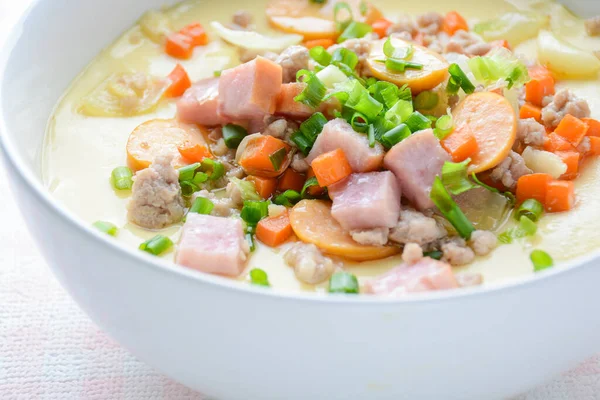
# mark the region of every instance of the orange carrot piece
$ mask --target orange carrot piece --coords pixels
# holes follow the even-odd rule
[[[600,137],[592,136],[590,138],[589,136],[590,142],[590,150],[589,155],[598,156],[600,156]]]
[[[285,192],[287,190],[294,190],[300,193],[306,180],[306,176],[296,171],[289,167],[280,178],[278,183],[277,190],[281,192]]]
[[[165,49],[165,52],[169,55],[175,58],[184,59],[189,59],[193,54],[193,47],[194,49],[193,40],[189,37],[180,33],[171,33],[167,38]]]
[[[312,196],[316,197],[321,195],[324,193],[324,189],[322,187],[318,186],[312,186],[307,189],[307,193]],[[315,176],[314,170],[310,167],[307,173],[307,180],[308,180]]]
[[[522,119],[526,119],[533,118],[537,121],[541,123],[542,112],[541,107],[539,107],[529,103],[525,103],[520,109],[520,118]]]
[[[555,94],[555,82],[553,77],[549,70],[542,66],[536,66],[529,69],[529,75],[531,80],[526,84],[526,101],[535,105],[541,107],[543,102],[544,97]]]
[[[269,246],[274,247],[281,245],[292,236],[293,232],[288,212],[287,210],[276,217],[269,217],[262,220],[258,223],[256,230],[256,237],[263,243]]]
[[[425,45],[425,34],[422,32],[418,32],[418,33],[414,35],[413,40],[414,43],[418,45],[423,46]]]
[[[372,27],[374,32],[377,33],[380,38],[388,37],[387,33],[388,29],[393,25],[393,23],[387,19],[383,18],[381,18],[372,23]]]
[[[543,204],[545,204],[548,184],[552,181],[552,177],[548,174],[537,173],[522,176],[518,181],[516,193],[517,203],[521,203],[528,199],[534,199],[539,201]]]
[[[567,165],[567,171],[559,179],[570,180],[577,178],[579,170],[579,164],[582,156],[579,152],[575,151],[560,151],[555,153],[555,154],[559,156],[563,162]]]
[[[165,93],[165,97],[178,97],[182,96],[187,89],[191,86],[191,81],[187,73],[183,67],[179,64],[177,64],[174,70],[169,74],[168,78],[170,85]]]
[[[211,151],[205,146],[200,144],[196,144],[192,145],[189,143],[187,143],[177,148],[181,156],[187,161],[191,163],[200,162],[206,158],[213,158]]]
[[[587,136],[591,136],[600,137],[600,121],[590,118],[583,118],[582,121],[587,125],[589,129],[588,128]]]
[[[331,39],[327,38],[324,39],[318,39],[305,41],[303,44],[305,48],[311,49],[315,47],[321,46],[325,48],[326,49],[330,47],[336,43]]]
[[[442,30],[451,36],[459,30],[469,31],[468,23],[459,13],[455,11],[450,11],[445,17],[442,24]]]
[[[562,212],[571,210],[573,208],[575,201],[574,182],[568,181],[555,180],[548,183],[545,205],[546,210],[549,212]]]
[[[343,150],[339,148],[335,150],[321,155],[312,161],[311,165],[313,169],[318,182],[321,187],[326,187],[336,183],[346,178],[352,173],[352,169]]]
[[[544,144],[544,150],[551,152],[564,151],[576,151],[575,145],[574,146],[561,136],[555,133],[550,133],[547,137]]]
[[[247,146],[241,156],[239,163],[243,168],[247,174],[265,177],[275,177],[280,175],[289,162],[283,161],[279,169],[277,171],[269,157],[284,148],[288,153],[291,147],[281,140],[268,135],[264,135],[252,140]],[[290,154],[286,154],[286,159]]]
[[[457,128],[454,132],[444,139],[441,142],[442,147],[450,154],[454,162],[462,162],[471,156],[479,150],[479,147],[476,140],[467,124]],[[468,132],[462,132],[462,130],[468,130]]]
[[[248,176],[246,179],[249,181],[254,183],[257,193],[265,200],[270,198],[274,193],[276,189],[277,185],[277,179],[273,178],[267,178],[256,176]]]
[[[181,29],[179,33],[189,37],[192,41],[193,46],[202,46],[208,44],[208,37],[204,28],[200,23],[192,23]]]
[[[569,114],[567,114],[562,120],[556,128],[554,133],[559,135],[565,139],[574,146],[578,146],[586,135],[589,128],[587,124],[581,120]]]

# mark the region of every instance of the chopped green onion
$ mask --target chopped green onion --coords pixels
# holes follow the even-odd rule
[[[316,61],[319,64],[323,66],[327,66],[331,64],[332,59],[332,55],[322,46],[317,46],[309,50],[309,53],[312,59]]]
[[[350,6],[347,2],[337,2],[334,7],[334,21],[336,24],[337,31],[343,31],[353,20],[353,14],[352,10]],[[344,10],[347,11],[350,17],[342,21],[339,17],[339,13]]]
[[[204,172],[210,172],[209,177],[210,180],[214,181],[219,179],[225,175],[225,170],[224,165],[220,162],[213,160],[209,158],[204,158],[201,164],[201,167]]]
[[[302,132],[298,131],[293,134],[292,134],[290,138],[296,145],[306,157],[309,153],[313,145],[313,142],[312,142],[304,136]]]
[[[214,71],[213,74],[214,77],[220,77],[222,73],[222,71],[218,70],[216,71]]]
[[[445,187],[455,196],[475,188],[478,186],[468,179],[467,170],[468,164],[472,161],[468,159],[460,163],[445,162],[442,168],[442,181]]]
[[[275,171],[279,171],[281,168],[282,164],[285,159],[287,155],[287,151],[286,148],[282,148],[278,150],[269,155],[269,158],[273,167]]]
[[[527,82],[529,78],[527,67],[515,57],[507,55],[510,52],[493,54],[492,56],[476,57],[469,59],[468,64],[476,79],[488,85],[496,82],[502,79],[508,82],[508,90],[515,86],[520,87]]]
[[[405,72],[406,69],[414,69],[419,70],[423,69],[423,64],[392,58],[388,58],[385,60],[379,60],[377,61],[385,63],[386,69],[393,72]]]
[[[247,180],[243,180],[235,177],[230,177],[229,179],[231,183],[235,184],[240,192],[243,201],[249,200],[253,200],[258,201],[262,199],[260,195],[259,195],[253,182]]]
[[[188,181],[192,181],[194,178],[196,170],[200,168],[202,164],[198,163],[195,163],[179,168],[178,173],[179,171],[179,181],[181,182]]]
[[[270,285],[267,274],[264,270],[256,268],[251,270],[249,274],[250,276],[251,283],[255,285],[269,287]]]
[[[139,249],[154,255],[157,256],[167,251],[173,246],[173,242],[169,238],[162,235],[156,235],[156,236],[146,241],[139,246]]]
[[[383,145],[387,148],[391,148],[402,141],[407,138],[411,135],[411,131],[406,124],[400,124],[391,130],[387,132],[383,135],[381,141]]]
[[[432,126],[432,122],[426,117],[416,110],[405,122],[412,132],[415,132],[430,128]]]
[[[368,128],[368,124],[367,117],[359,112],[355,112],[351,118],[350,123],[352,127],[356,132],[360,132],[362,133],[366,132]]]
[[[410,87],[406,84],[400,88],[400,89],[398,94],[400,99],[403,100],[408,101],[412,101],[412,91]]]
[[[305,70],[298,71],[297,78],[299,82],[303,77],[307,77],[304,80],[306,86],[300,94],[293,99],[297,102],[300,102],[312,108],[315,108],[319,106],[327,92],[327,90],[325,86],[313,72]]]
[[[554,266],[554,262],[552,258],[549,254],[544,251],[540,250],[535,250],[530,254],[530,258],[534,266],[534,271],[537,272],[550,268]]]
[[[248,200],[244,201],[244,205],[241,212],[241,218],[245,221],[247,225],[251,226],[255,226],[259,221],[268,216],[268,208],[269,202],[265,201],[258,201]]]
[[[331,277],[329,283],[329,293],[359,294],[359,286],[358,281],[355,275],[345,272],[335,272]]]
[[[369,10],[369,8],[367,2],[363,0],[363,1],[360,2],[359,7],[360,12],[362,16],[366,16]]]
[[[192,181],[194,184],[199,185],[206,182],[209,178],[209,175],[203,172],[197,172],[194,177]]]
[[[398,100],[393,107],[388,110],[384,117],[395,125],[406,122],[414,111],[413,104],[411,101],[402,100]]]
[[[195,184],[191,181],[182,181],[181,183],[180,181],[181,191],[183,196],[188,197],[192,195],[200,190],[199,186]]]
[[[253,228],[251,232],[247,232],[245,236],[248,243],[250,252],[254,252],[256,250],[256,246],[254,238],[254,230]]]
[[[525,235],[526,236],[534,236],[537,232],[538,228],[535,222],[531,220],[531,219],[524,215],[520,217],[519,224],[519,228]]]
[[[346,107],[350,108],[365,115],[369,121],[375,119],[384,108],[383,104],[382,104],[372,97],[365,88],[361,86],[362,90],[353,93],[346,103]],[[361,85],[357,83],[357,85]]]
[[[319,4],[323,4],[327,1],[325,0],[309,0],[313,3]]]
[[[309,178],[305,183],[300,194],[301,196],[301,198],[306,198],[306,193],[307,191],[310,187],[319,186],[317,178],[313,176],[314,177]]]
[[[99,230],[113,237],[117,235],[118,231],[118,230],[117,226],[109,222],[103,221],[97,221],[93,223],[93,226]]]
[[[544,210],[543,205],[537,200],[533,199],[529,199],[524,201],[518,209],[515,214],[515,218],[519,219],[523,216],[527,216],[532,222],[537,222],[541,216]]]
[[[415,97],[414,102],[414,107],[417,109],[430,110],[437,106],[439,101],[439,97],[437,93],[430,91],[425,91],[420,93]]]
[[[434,251],[426,252],[422,255],[425,257],[428,257],[437,260],[441,260],[443,256],[443,252],[438,250]]]
[[[335,65],[343,64],[347,66],[352,70],[354,70],[358,64],[359,60],[357,54],[349,49],[343,48],[339,48],[334,51],[332,56],[331,63]]]
[[[129,190],[133,187],[133,183],[132,176],[133,178],[133,173],[130,168],[126,167],[118,167],[112,170],[111,177],[111,182],[113,186],[116,190]]]
[[[319,112],[315,113],[309,118],[300,125],[300,130],[305,137],[314,143],[318,135],[322,132],[323,128],[328,121],[326,117],[322,113]]]
[[[352,21],[345,29],[338,39],[337,43],[341,43],[349,39],[363,38],[365,36],[369,33],[373,31],[373,29],[371,25],[361,22]]]
[[[385,56],[389,58],[395,59],[400,61],[403,60],[407,60],[411,59],[414,52],[414,48],[411,44],[407,47],[398,49],[393,46],[391,39],[391,37],[389,37],[384,44],[383,51]]]
[[[444,216],[455,228],[461,237],[468,240],[475,229],[472,224],[449,194],[440,178],[436,176],[431,192],[430,197],[436,206]]]
[[[294,190],[288,190],[283,193],[277,196],[274,200],[275,204],[287,207],[291,207],[293,206],[302,199],[301,194]]]
[[[450,65],[449,69],[450,77],[447,86],[447,90],[450,95],[457,94],[459,89],[462,88],[465,93],[469,94],[474,93],[475,87],[471,82],[467,76],[457,63],[455,63]]]
[[[239,145],[242,140],[247,136],[247,130],[241,126],[232,124],[226,124],[222,129],[222,135],[225,143],[228,148],[232,149],[236,149]]]
[[[368,134],[369,146],[370,148],[374,148],[376,141],[375,134],[375,130],[374,125],[370,124],[368,128]]]
[[[454,129],[454,125],[453,120],[451,115],[445,115],[437,119],[435,126],[434,133],[436,137],[440,140],[442,140],[452,133]]]
[[[202,197],[197,197],[189,210],[190,213],[194,213],[206,215],[209,215],[212,211],[214,207],[214,203],[210,200],[206,198]]]
[[[520,217],[518,226],[510,229],[499,235],[499,240],[501,243],[508,244],[512,243],[515,239],[519,239],[535,235],[538,229],[536,223],[524,215]]]
[[[379,101],[385,104],[386,107],[389,108],[393,107],[399,100],[399,90],[397,86],[391,83],[383,81],[380,81],[370,86],[369,87],[369,91],[374,98]]]

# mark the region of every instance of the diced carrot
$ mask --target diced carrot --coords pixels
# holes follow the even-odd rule
[[[566,139],[566,140],[574,146],[578,146],[586,135],[589,128],[587,124],[581,120],[569,114],[567,114],[561,121],[555,130],[554,134],[555,133]]]
[[[548,183],[545,205],[546,210],[549,212],[562,212],[571,210],[573,208],[575,201],[574,182],[568,181],[555,180]]]
[[[418,33],[414,35],[413,40],[413,42],[421,46],[424,46],[425,44],[425,35],[424,33],[419,31]]]
[[[373,21],[372,27],[374,32],[377,33],[380,38],[388,37],[387,33],[388,29],[393,25],[393,23],[387,19],[383,18],[381,18],[374,22]]]
[[[312,196],[316,197],[321,195],[324,193],[324,189],[322,187],[318,186],[312,186],[307,189],[307,193]],[[314,171],[311,166],[307,173],[307,180],[315,176]]]
[[[583,118],[582,121],[588,125],[589,130],[588,128],[587,136],[591,136],[600,137],[600,121],[590,118]]]
[[[321,46],[325,48],[326,49],[330,47],[336,43],[331,39],[325,38],[327,39],[318,39],[306,41],[303,44],[305,48],[311,49],[315,47]]]
[[[442,146],[451,156],[454,162],[461,162],[470,157],[478,151],[479,147],[475,138],[468,125],[465,124],[455,129],[455,131],[440,142]],[[465,130],[468,132],[463,132]]]
[[[452,12],[447,13],[443,21],[442,26],[442,30],[451,36],[459,30],[469,31],[469,27],[467,21],[459,13],[455,11],[450,11]]]
[[[312,161],[311,165],[313,169],[318,182],[321,187],[327,187],[340,181],[347,177],[352,173],[352,169],[343,150],[339,148],[335,150],[321,155]]]
[[[522,119],[526,119],[533,118],[537,121],[541,123],[541,107],[539,107],[529,103],[525,103],[520,109],[520,118]]]
[[[539,201],[543,204],[545,204],[548,184],[552,181],[552,177],[548,174],[537,173],[522,176],[517,183],[516,197],[519,204],[528,199],[534,199]]]
[[[499,48],[503,47],[507,49],[512,50],[510,45],[508,41],[506,40],[498,40],[490,42],[489,41],[489,45],[490,45],[494,48]]]
[[[277,190],[281,192],[285,192],[287,190],[294,190],[298,192],[301,191],[306,180],[305,175],[300,173],[296,171],[289,167],[280,178],[278,183]]]
[[[553,77],[549,70],[542,66],[536,66],[529,69],[529,75],[531,80],[526,84],[526,101],[535,105],[541,107],[543,102],[544,97],[555,94],[555,82]]]
[[[189,59],[193,54],[193,47],[194,49],[193,40],[189,37],[180,33],[171,33],[167,38],[165,52],[169,55],[176,58],[183,59]]]
[[[547,137],[544,144],[544,150],[551,152],[564,151],[576,151],[575,145],[574,146],[561,136],[555,133],[550,133]]]
[[[165,97],[178,97],[184,94],[184,93],[191,85],[191,81],[187,73],[183,67],[179,64],[177,64],[174,70],[169,74],[168,78],[170,85],[165,93]]]
[[[275,217],[269,217],[262,220],[258,223],[256,230],[256,236],[261,242],[269,246],[274,247],[278,246],[282,244],[292,236],[293,230],[290,221],[288,210]]]
[[[191,163],[200,162],[206,158],[213,158],[212,154],[208,147],[201,144],[196,144],[186,143],[178,147],[178,150],[181,156],[187,161]]]
[[[590,138],[589,136],[590,142],[590,150],[589,155],[600,156],[600,137],[592,136]]]
[[[204,28],[200,23],[192,23],[180,30],[180,33],[192,39],[193,46],[202,46],[208,44],[208,37]]]
[[[574,179],[578,176],[579,166],[581,155],[578,151],[560,151],[555,153],[555,154],[559,156],[563,162],[567,165],[567,171],[559,178],[562,179],[569,180]]]
[[[248,176],[246,179],[249,181],[254,183],[257,193],[264,199],[269,199],[274,193],[276,189],[277,185],[277,178],[267,178],[256,176]]]
[[[262,135],[249,142],[241,156],[239,163],[247,174],[265,177],[278,177],[285,169],[289,164],[289,154],[290,146],[281,140],[267,135]],[[287,154],[277,170],[273,164],[271,157],[284,148]]]

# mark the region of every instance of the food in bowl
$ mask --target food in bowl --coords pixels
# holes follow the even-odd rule
[[[71,210],[124,243],[187,268],[280,289],[397,297],[410,293],[473,286],[524,276],[600,247],[589,221],[599,205],[600,122],[596,121],[600,62],[593,51],[599,49],[598,20],[581,21],[553,1],[518,6],[503,2],[442,11],[432,3],[401,17],[392,2],[276,0],[256,3],[250,11],[239,11],[235,5],[222,5],[216,12],[200,1],[189,1],[164,10],[150,12],[91,63],[65,94],[49,124],[45,157],[45,179],[51,191]]]

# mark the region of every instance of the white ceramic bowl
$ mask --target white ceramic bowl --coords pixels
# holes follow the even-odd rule
[[[88,315],[114,338],[141,359],[184,384],[215,397],[228,400],[269,399],[499,399],[522,392],[570,367],[600,349],[600,315],[594,307],[600,303],[598,254],[587,256],[523,282],[472,290],[417,296],[401,300],[386,300],[277,294],[164,264],[150,257],[124,248],[82,223],[56,202],[43,187],[40,177],[40,154],[46,123],[59,97],[71,81],[88,62],[147,9],[162,5],[164,0],[38,0],[20,17],[0,53],[0,142],[15,193],[31,231],[58,278]],[[580,6],[593,3],[580,0]],[[95,168],[91,165],[73,168]]]

